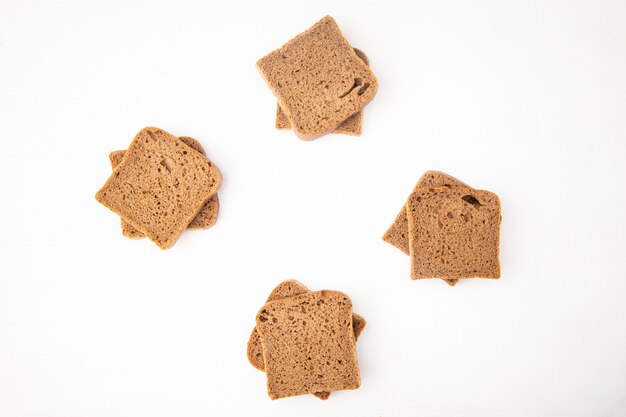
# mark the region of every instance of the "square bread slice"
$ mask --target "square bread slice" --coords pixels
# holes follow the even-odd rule
[[[351,116],[359,111],[372,100],[377,91],[378,85],[376,78],[367,65],[359,58],[343,35],[332,17],[326,16],[306,31],[292,39],[282,47],[268,54],[257,62],[257,68],[276,97],[281,108],[287,117],[295,133],[302,139],[314,139],[325,133],[334,129]]]
[[[359,111],[347,119],[329,133],[343,134],[355,136],[360,136],[362,128],[363,111]],[[291,123],[278,104],[277,103],[276,118],[276,129],[291,129]],[[356,48],[353,48],[355,53],[365,64],[369,66],[369,59],[362,51]]]
[[[219,202],[218,195],[214,194],[208,201],[200,212],[187,227],[187,230],[200,230],[207,229],[213,226],[217,219],[219,208]],[[127,237],[133,239],[145,238],[144,234],[122,219],[121,224],[122,234]],[[206,157],[204,149],[198,141],[191,137],[181,136],[179,139],[193,149]],[[110,162],[113,170],[122,160],[126,152],[125,150],[112,151],[109,155]]]
[[[499,231],[501,219],[501,210],[499,198],[492,192],[460,186],[443,187],[427,187],[421,188],[412,193],[406,204],[409,228],[409,240],[412,279],[443,277],[454,279],[479,277],[486,278],[500,278],[499,249]]]
[[[403,206],[396,218],[394,222],[384,234],[383,239],[387,242],[396,247],[406,254],[410,255],[409,244],[408,222],[405,205]],[[449,175],[439,171],[426,171],[418,181],[413,191],[423,187],[452,186],[469,186],[457,179]],[[442,278],[447,283],[451,286],[457,285],[458,280]]]
[[[268,302],[283,298],[311,292],[306,286],[295,280],[286,280],[279,284],[271,293],[266,302]],[[263,350],[259,334],[255,327],[250,335],[247,347],[247,354],[249,362],[257,369],[265,372],[265,364],[263,358]],[[366,325],[365,318],[353,312],[353,328],[355,340],[356,341]],[[313,394],[320,399],[325,400],[329,398],[330,392],[318,392]]]
[[[354,389],[360,387],[360,379],[352,320],[352,303],[348,296],[340,292],[324,290],[324,291],[306,293],[269,302],[257,313],[257,327],[261,340],[266,371],[269,398],[275,399],[318,392]]]
[[[104,185],[96,194],[96,199],[144,234],[162,249],[167,249],[173,246],[184,230],[217,191],[221,182],[221,176],[218,170],[210,161],[174,136],[158,128],[149,127],[141,130],[135,137],[128,148],[125,156]]]

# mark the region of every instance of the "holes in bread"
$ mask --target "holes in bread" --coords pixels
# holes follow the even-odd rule
[[[268,317],[266,317],[268,314],[267,310],[263,309],[265,310],[262,310],[259,317],[259,321],[264,322],[268,320]]]
[[[472,195],[466,195],[462,197],[462,200],[472,205],[474,208],[478,209],[482,204],[481,205],[478,199],[477,199]]]
[[[370,84],[371,83],[365,83],[359,90],[357,93],[358,96],[360,96],[365,93],[368,88],[369,88]]]
[[[339,98],[343,98],[350,94],[356,88],[361,86],[363,82],[361,78],[356,78],[355,77],[354,82],[350,89],[339,97]],[[366,83],[367,87],[369,87],[369,83]],[[360,91],[356,93],[360,95],[359,92],[362,90],[358,90]]]
[[[166,156],[164,156],[160,162],[160,165],[164,167],[170,173],[171,173],[175,165],[175,162],[170,158]]]

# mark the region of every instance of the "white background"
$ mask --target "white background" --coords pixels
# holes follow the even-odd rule
[[[101,2],[0,0],[0,199],[0,417],[241,416],[389,417],[393,416],[626,417],[626,7],[625,1],[393,1],[297,2],[109,1]],[[363,384],[359,390],[334,393],[326,403],[310,396],[271,401],[266,394],[264,374],[249,366],[245,346],[257,312],[274,285],[291,277],[314,289],[344,290],[368,323],[357,345]],[[131,241],[121,236],[118,218],[93,198],[110,173],[108,151],[125,148],[138,130],[147,125],[198,138],[223,174],[219,220],[211,230],[186,233],[172,250],[162,251],[149,241]],[[365,112],[362,137],[329,135],[311,143],[298,140],[291,132],[274,130],[275,99],[256,70],[255,61],[329,13],[335,17],[350,42],[367,53],[381,88]],[[503,207],[500,280],[467,280],[452,288],[439,280],[410,281],[408,257],[381,240],[420,175],[428,169],[440,169],[474,186],[498,193]]]

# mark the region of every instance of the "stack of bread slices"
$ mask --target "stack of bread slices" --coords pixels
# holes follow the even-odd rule
[[[329,132],[353,135],[360,135],[363,117],[362,110],[376,95],[378,84],[376,78],[370,69],[368,59],[363,52],[352,47],[343,35],[334,19],[330,16],[326,16],[309,29],[289,41],[285,45],[262,58],[257,63],[257,68],[276,97],[278,102],[276,114],[276,127],[280,129],[293,129],[297,136],[305,140],[311,140]]]
[[[499,198],[492,192],[474,189],[455,178],[438,171],[428,171],[420,179],[393,223],[385,233],[383,239],[411,257],[411,279],[441,278],[453,287],[459,279],[472,278],[489,278],[496,279],[500,277],[499,249],[499,232],[501,220],[501,210]]]
[[[148,127],[141,130],[132,141],[127,150],[114,151],[110,153],[109,158],[113,172],[102,188],[96,194],[97,200],[120,216],[122,233],[126,237],[136,239],[147,237],[163,249],[171,248],[185,230],[207,229],[216,222],[219,206],[217,191],[221,183],[221,176],[216,166],[207,158],[204,150],[198,141],[189,137],[176,137],[158,128]]]
[[[289,280],[281,283],[272,291],[265,305],[257,312],[256,325],[250,336],[247,350],[249,362],[256,368],[266,373],[268,393],[271,399],[275,399],[306,394],[312,394],[323,400],[327,399],[332,391],[355,389],[360,386],[360,376],[357,359],[355,342],[365,326],[365,320],[360,316],[352,312],[352,304],[348,296],[340,292],[328,290],[313,292],[296,280]]]

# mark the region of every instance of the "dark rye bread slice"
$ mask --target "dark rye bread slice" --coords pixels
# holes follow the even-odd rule
[[[297,135],[302,139],[314,139],[325,133],[334,129],[370,102],[376,94],[378,86],[377,80],[367,65],[357,56],[332,17],[326,16],[306,31],[292,39],[282,47],[268,54],[257,62],[257,67],[268,85],[277,98],[279,104]]]
[[[396,218],[394,222],[384,234],[383,239],[387,242],[396,247],[406,254],[410,255],[409,244],[408,222],[405,205],[403,206]],[[423,187],[452,186],[469,186],[457,179],[449,175],[439,171],[426,171],[418,181],[413,191]],[[459,281],[455,279],[447,279],[443,278],[450,286],[454,286]]]
[[[163,250],[173,246],[184,230],[217,191],[221,182],[221,176],[218,170],[210,161],[174,136],[158,128],[148,127],[141,130],[132,141],[122,161],[115,169],[105,184],[96,194],[96,199],[143,233]]]
[[[360,379],[352,320],[352,304],[348,296],[340,292],[324,290],[302,294],[273,301],[263,306],[257,315],[257,329],[261,339],[266,370],[268,393],[271,399],[275,399],[299,395],[340,390],[355,389],[360,386]]]
[[[266,302],[268,302],[283,298],[311,292],[306,286],[295,280],[287,280],[279,284],[271,293]],[[250,335],[247,348],[247,354],[249,362],[257,369],[265,372],[265,364],[263,358],[263,350],[259,335],[255,327]],[[366,325],[365,318],[353,312],[353,328],[355,340],[356,341]],[[324,400],[328,399],[330,392],[318,392],[313,394],[319,398]]]
[[[187,230],[200,230],[207,229],[213,226],[216,222],[219,209],[219,202],[218,195],[214,194],[208,201],[200,212],[187,227]],[[133,239],[145,238],[144,234],[122,219],[121,224],[122,234],[127,237]],[[190,137],[182,136],[178,138],[190,147],[206,157],[206,153],[201,145],[198,141]],[[113,170],[122,160],[126,152],[125,150],[118,150],[110,153],[109,158]]]
[[[351,116],[329,133],[344,134],[356,136],[361,135],[363,115],[363,111],[359,111]],[[278,104],[277,103],[276,116],[276,129],[291,129],[291,123]],[[369,59],[362,51],[357,48],[353,48],[355,53],[365,64],[369,66]]]
[[[445,277],[454,279],[479,277],[486,278],[500,278],[499,249],[499,231],[501,219],[500,201],[494,193],[462,186],[424,187],[413,192],[406,203],[410,237],[411,279]]]

